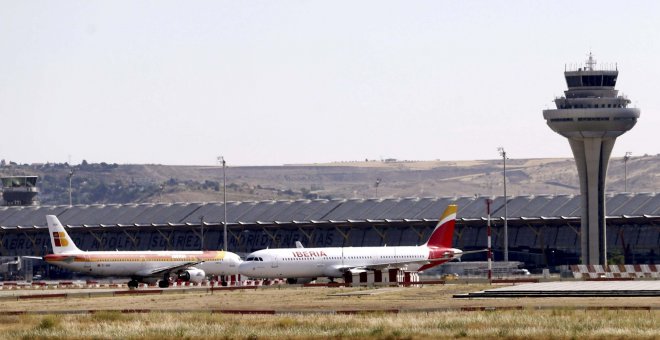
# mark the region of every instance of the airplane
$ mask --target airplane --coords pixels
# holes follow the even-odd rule
[[[77,247],[55,215],[46,215],[53,253],[42,257],[47,262],[74,271],[97,276],[109,276],[130,277],[128,288],[137,288],[140,283],[154,283],[158,281],[159,288],[168,288],[170,276],[174,276],[180,280],[199,283],[208,275],[229,275],[236,274],[241,260],[239,256],[233,253],[224,251],[82,251]]]
[[[239,266],[240,274],[253,278],[286,278],[289,284],[310,282],[319,277],[326,277],[332,280],[341,277],[346,273],[355,274],[368,271],[390,269],[401,269],[420,272],[452,260],[460,258],[463,254],[484,251],[482,250],[466,252],[452,247],[452,241],[457,210],[457,205],[449,205],[446,209],[426,243],[420,246],[344,247],[304,248],[297,242],[295,248],[267,249],[256,251],[248,255],[245,260]]]

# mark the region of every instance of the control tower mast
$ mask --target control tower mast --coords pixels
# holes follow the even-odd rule
[[[582,213],[581,218],[581,255],[583,264],[607,264],[605,205],[605,185],[608,163],[616,138],[632,128],[641,114],[639,109],[626,107],[632,102],[624,96],[620,96],[615,88],[619,68],[615,65],[598,69],[591,52],[585,65],[577,68],[566,68],[564,74],[568,88],[564,96],[555,99],[556,109],[543,110],[543,116],[551,129],[568,139],[576,162],[580,183]]]

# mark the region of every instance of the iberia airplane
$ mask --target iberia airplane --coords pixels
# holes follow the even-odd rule
[[[457,210],[457,205],[449,205],[426,243],[420,246],[368,247],[345,247],[301,248],[301,244],[295,248],[259,250],[248,255],[245,261],[240,264],[239,271],[242,275],[254,278],[287,278],[288,283],[308,282],[319,277],[338,278],[347,273],[355,274],[371,270],[381,270],[395,268],[419,272],[458,258],[465,253],[459,249],[451,248]]]
[[[43,259],[47,262],[74,271],[97,276],[109,276],[130,277],[131,279],[128,283],[129,288],[136,288],[140,282],[149,283],[154,283],[159,280],[159,287],[164,288],[168,287],[170,277],[175,276],[182,281],[201,282],[207,274],[214,275],[228,275],[237,274],[237,270],[241,260],[239,256],[231,252],[217,251],[81,251],[74,243],[56,216],[52,215],[46,215],[53,250],[53,254],[46,255]]]

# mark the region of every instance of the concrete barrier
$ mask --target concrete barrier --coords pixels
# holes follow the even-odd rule
[[[579,279],[615,278],[660,278],[660,265],[654,264],[642,264],[638,265],[609,265],[605,266],[599,265],[574,265],[570,266],[574,278]]]

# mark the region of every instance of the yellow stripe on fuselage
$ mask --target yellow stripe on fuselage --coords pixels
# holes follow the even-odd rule
[[[45,260],[48,262],[62,262],[60,261],[75,262],[198,262],[216,260],[221,260],[226,256],[226,251],[205,251],[201,254],[140,254],[133,253],[125,254],[114,252],[110,252],[106,254],[59,254],[46,256]]]

